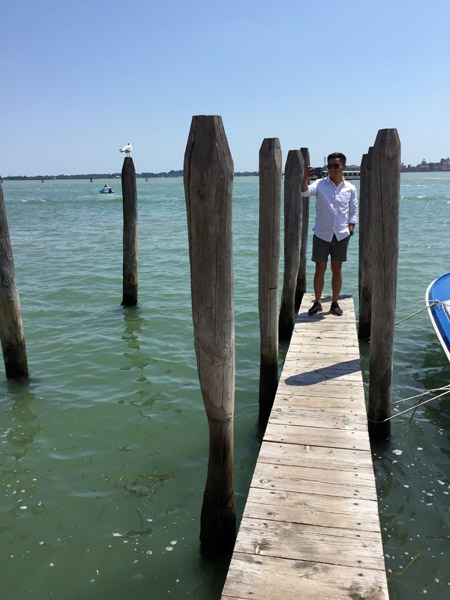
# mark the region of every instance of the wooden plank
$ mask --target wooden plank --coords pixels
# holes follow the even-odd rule
[[[332,386],[330,383],[325,389],[321,386],[292,386],[280,381],[277,392],[277,402],[279,398],[295,397],[302,401],[302,397],[308,397],[317,399],[318,406],[323,406],[322,402],[337,400],[357,400],[363,407],[364,403],[364,398],[362,398],[362,386],[358,385],[354,386]]]
[[[286,411],[295,409],[308,411],[309,410],[323,411],[327,414],[335,413],[342,414],[347,414],[362,415],[367,423],[365,404],[360,401],[356,395],[352,398],[327,397],[317,396],[310,394],[301,395],[296,394],[284,394],[278,396],[275,411]]]
[[[349,373],[328,367],[324,367],[323,369],[310,370],[303,373],[294,373],[285,380],[286,385],[297,386],[309,386],[319,384],[324,384],[329,387],[336,385],[358,385],[362,386],[362,382],[360,374],[352,372]]]
[[[239,533],[235,546],[235,551],[259,555],[300,560],[314,561],[320,563],[367,568],[384,569],[384,559],[379,534],[375,532],[362,532],[346,529],[322,527],[250,518],[241,521]]]
[[[334,527],[364,531],[372,531],[380,533],[380,528],[377,505],[373,506],[376,500],[369,500],[361,498],[331,497],[318,494],[273,490],[251,487],[244,513],[244,517],[282,521],[327,527]]]
[[[371,600],[389,600],[384,572],[373,569],[354,568],[306,561],[297,561],[265,556],[239,553],[235,552],[221,600],[275,600],[279,599],[288,600],[292,599],[313,600],[321,599],[336,600],[362,599]]]
[[[307,466],[313,468],[322,468],[347,470],[348,471],[368,472],[373,474],[373,470],[371,454],[368,450],[364,451],[335,448],[328,448],[317,446],[298,444],[295,445],[291,444],[275,443],[266,441],[262,444],[258,459],[258,463],[267,463],[300,466]]]
[[[251,486],[271,490],[299,492],[349,498],[364,498],[368,500],[377,500],[376,492],[372,473],[364,473],[348,471],[334,471],[330,469],[325,469],[280,465],[271,465],[257,462]],[[281,505],[280,511],[284,510]]]
[[[341,299],[344,317],[338,318],[325,312],[312,318],[306,314],[313,296],[305,293],[294,330],[256,466],[223,593],[222,600],[286,600],[291,597],[312,600],[346,599],[388,600],[388,595],[371,452],[368,434],[364,386],[361,372],[353,303],[351,297]]]
[[[271,412],[270,423],[293,425],[301,425],[310,427],[331,428],[336,429],[367,430],[367,419],[365,413],[361,412],[359,414],[355,411],[343,412],[342,409],[334,412],[323,408],[315,408],[309,409],[299,406],[285,405],[282,407],[278,406]]]
[[[300,352],[295,355],[288,355],[285,360],[284,364],[287,371],[291,371],[291,368],[300,369],[302,370],[299,372],[312,371],[326,367],[333,367],[340,371],[351,372],[360,374],[360,358],[351,356],[347,359],[342,355],[337,357],[332,353],[326,355],[324,354],[313,357],[308,354],[302,356]]]
[[[269,423],[265,436],[265,440],[296,444],[298,443],[319,446],[338,448],[346,448],[356,450],[370,450],[370,445],[368,437],[365,432],[342,430],[323,429],[312,427],[281,425],[274,423]]]

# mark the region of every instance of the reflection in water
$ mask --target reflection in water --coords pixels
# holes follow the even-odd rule
[[[38,421],[38,413],[34,410],[33,405],[36,398],[34,393],[30,389],[32,385],[29,380],[7,381],[7,392],[9,397],[13,399],[13,403],[11,407],[11,413],[12,419],[7,433],[6,438],[10,445],[7,452],[18,460],[28,453],[30,445],[40,430],[40,425]]]
[[[128,370],[137,371],[139,374],[136,381],[143,386],[139,389],[134,389],[131,395],[118,401],[121,403],[127,402],[132,405],[139,407],[148,407],[153,405],[158,396],[154,394],[151,388],[151,383],[145,373],[145,368],[157,361],[148,357],[142,352],[138,334],[142,334],[147,321],[142,315],[142,310],[138,307],[124,307],[123,311],[124,325],[125,325],[122,337],[126,342],[130,352],[124,352],[123,356],[128,360],[128,364],[121,367],[121,370]]]
[[[29,452],[33,452],[33,443],[37,435],[42,430],[39,420],[39,415],[34,406],[36,397],[32,390],[34,384],[29,380],[5,381],[5,393],[0,396],[7,396],[11,401],[10,410],[4,410],[2,414],[0,437],[5,439],[1,447],[2,454],[0,458],[1,474],[1,492],[5,500],[5,511],[15,520],[27,513],[37,517],[45,511],[44,503],[39,499],[34,498],[36,491],[35,478],[31,481],[29,467],[23,465],[22,460]],[[9,532],[9,536],[15,534],[11,540],[15,541],[19,538],[26,541],[29,535],[26,531],[19,532],[15,527],[5,526],[2,531]]]
[[[224,584],[231,556],[206,557],[200,552],[196,560],[196,564],[197,568],[202,575],[202,582],[197,588],[193,590],[193,600],[201,600],[205,598],[219,598]]]

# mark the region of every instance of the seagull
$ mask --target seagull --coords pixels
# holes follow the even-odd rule
[[[118,150],[122,153],[124,153],[128,156],[132,150],[132,146],[131,143],[130,142],[122,148]]]

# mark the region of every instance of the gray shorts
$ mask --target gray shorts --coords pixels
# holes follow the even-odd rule
[[[331,256],[331,260],[339,262],[343,262],[347,261],[347,251],[350,238],[350,234],[339,242],[334,234],[331,243],[323,240],[314,235],[313,240],[312,261],[317,262],[327,262],[329,254]]]

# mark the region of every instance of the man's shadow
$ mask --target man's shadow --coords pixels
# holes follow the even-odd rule
[[[314,369],[305,373],[298,374],[288,377],[285,381],[286,385],[299,386],[308,386],[334,379],[344,375],[355,373],[360,371],[360,359],[358,358],[337,363],[324,367],[318,369]]]
[[[360,358],[338,362],[333,365],[331,365],[288,377],[285,381],[286,385],[299,386],[306,386],[334,379],[343,375],[355,373],[360,371]],[[329,318],[337,319],[341,318],[334,316],[329,313],[329,309],[331,305],[332,297],[327,296],[322,299],[323,312],[310,316],[307,311],[299,312],[297,316],[297,322],[308,323],[312,323]],[[350,295],[340,295],[339,300],[345,299],[351,297]]]

